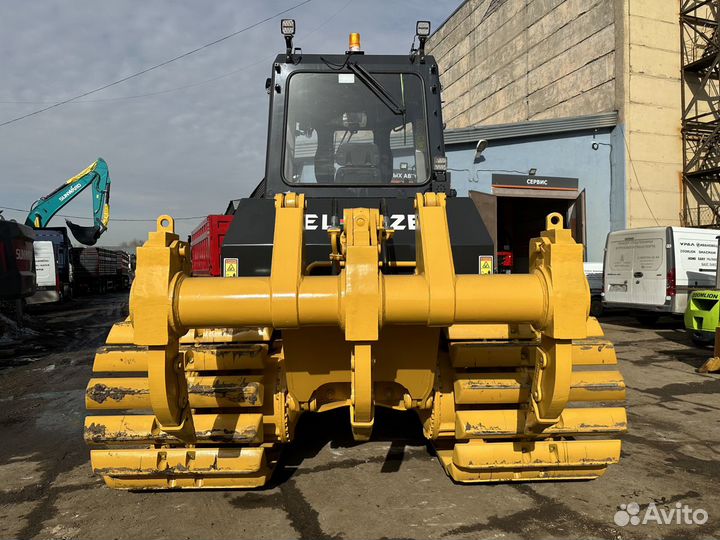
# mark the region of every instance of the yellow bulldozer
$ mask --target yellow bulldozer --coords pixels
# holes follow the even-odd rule
[[[417,413],[446,473],[457,482],[494,482],[597,478],[620,457],[618,433],[626,431],[625,388],[613,347],[589,313],[590,295],[583,269],[583,245],[576,243],[559,214],[548,215],[545,230],[530,242],[530,271],[526,274],[492,274],[481,268],[495,248],[472,201],[453,192],[444,151],[439,72],[435,58],[424,53],[430,23],[417,23],[418,46],[408,55],[364,55],[355,33],[344,55],[312,55],[293,50],[294,20],[282,20],[287,50],[276,58],[266,86],[270,99],[270,119],[265,177],[249,198],[240,200],[222,247],[223,277],[191,277],[190,246],[176,235],[171,215],[160,216],[146,243],[139,249],[128,320],[115,325],[96,356],[86,395],[85,435],[93,468],[111,487],[124,489],[253,488],[267,483],[302,414],[346,408],[354,439],[364,441],[372,437],[376,406]]]

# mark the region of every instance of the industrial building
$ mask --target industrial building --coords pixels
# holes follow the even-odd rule
[[[427,48],[440,64],[447,153],[454,186],[460,196],[470,193],[495,236],[497,251],[512,251],[518,271],[527,270],[527,240],[540,229],[549,210],[565,214],[578,240],[586,242],[588,261],[601,261],[607,232],[623,228],[662,225],[712,225],[712,210],[703,223],[692,223],[693,217],[711,208],[707,201],[696,202],[696,192],[683,184],[683,85],[681,45],[680,0],[466,0],[430,37]],[[480,139],[488,140],[487,148],[475,147]],[[704,47],[699,56],[708,56]]]

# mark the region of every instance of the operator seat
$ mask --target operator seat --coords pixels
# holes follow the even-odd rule
[[[364,184],[378,184],[381,182],[380,161],[380,154],[377,146],[373,143],[344,143],[339,146],[335,155],[335,161],[340,166],[335,174],[335,183]]]

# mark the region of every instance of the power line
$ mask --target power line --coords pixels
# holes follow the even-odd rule
[[[174,92],[202,85],[222,79],[246,70],[262,63],[269,63],[273,58],[267,60],[263,59],[258,61],[207,79],[184,85],[157,91],[133,95],[94,99],[78,101],[74,101],[73,104],[108,102],[118,101],[148,97]],[[55,101],[45,100],[47,101],[0,101],[0,104],[32,104],[55,103]]]
[[[156,96],[183,90],[203,85],[237,74],[257,65],[271,62],[274,57],[266,60],[260,60],[213,77],[192,83],[162,90],[132,95],[76,101],[72,103],[74,104],[109,102]],[[318,26],[308,33],[306,37],[312,36],[321,29],[347,7],[353,0],[348,0],[338,9]],[[0,100],[0,104],[39,104],[54,103],[58,100],[29,101],[13,100]]]
[[[159,95],[182,90],[206,84],[235,74],[262,63],[266,63],[266,60],[261,60],[211,78],[180,86],[157,91],[133,95],[94,99],[78,101],[73,102],[73,104],[108,102],[119,101]],[[43,101],[0,101],[0,104],[32,104],[55,103],[55,101],[47,100]]]
[[[124,222],[156,222],[157,218],[148,219],[134,218],[117,218],[111,217],[109,221]],[[203,216],[173,217],[173,221],[203,219],[208,216]],[[18,212],[25,214],[29,214],[29,210],[25,210],[17,208],[2,206],[0,206],[0,209]],[[86,216],[78,216],[62,214],[55,214],[55,216],[60,217],[76,219],[93,219]]]
[[[314,0],[303,0],[293,6],[227,35],[208,43],[167,60],[144,69],[102,86],[67,99],[58,102],[48,106],[0,123],[0,127],[5,126],[24,119],[44,112],[101,91],[165,66],[171,63],[187,57],[200,51],[229,39],[239,34],[254,28],[279,16],[296,9],[313,1]]]

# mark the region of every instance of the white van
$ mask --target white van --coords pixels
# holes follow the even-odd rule
[[[610,232],[607,238],[604,263],[603,305],[610,308],[617,307],[638,310],[641,317],[650,321],[662,314],[682,315],[685,310],[690,292],[696,289],[714,288],[719,230],[673,227],[650,227]]]
[[[56,248],[52,241],[37,241],[33,242],[36,273],[36,291],[33,295],[26,299],[27,304],[36,304],[57,302],[61,300],[56,260]]]

